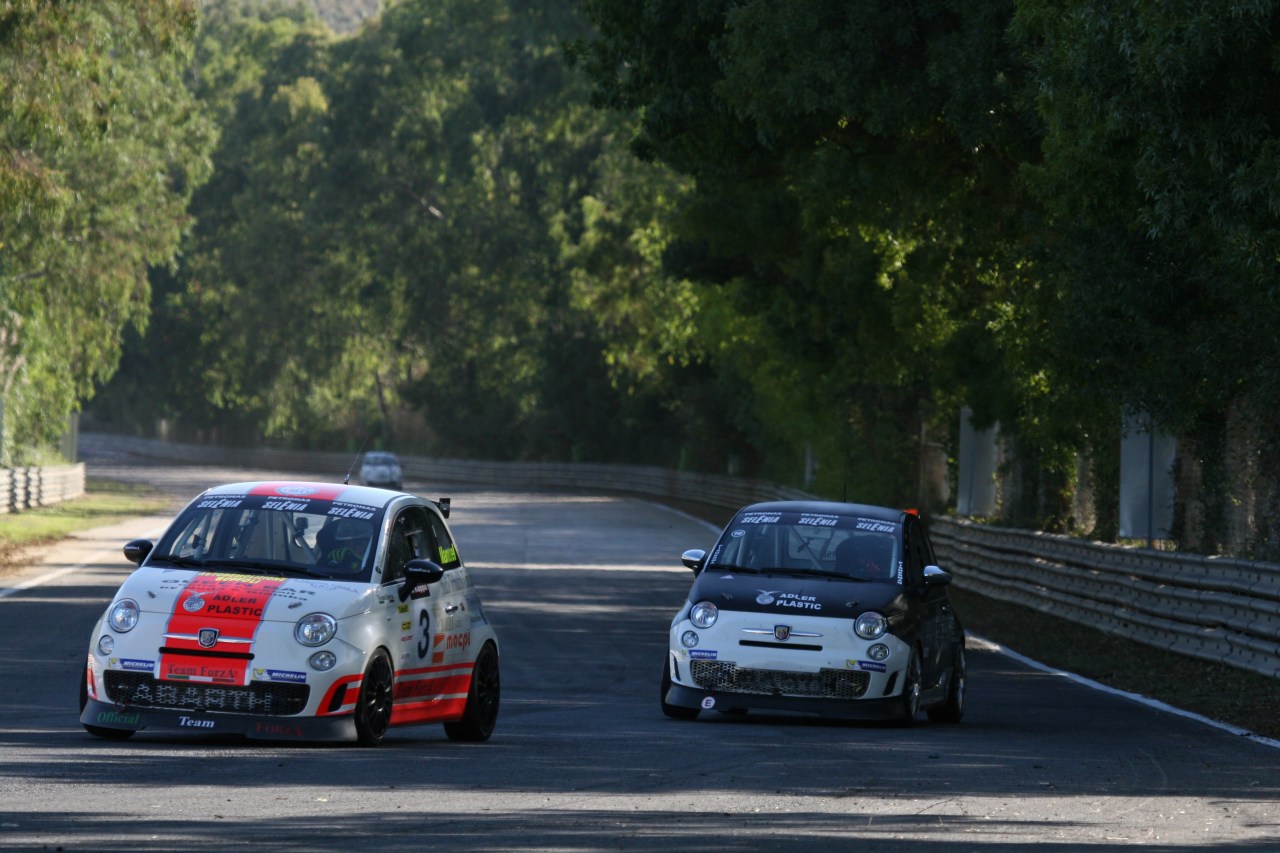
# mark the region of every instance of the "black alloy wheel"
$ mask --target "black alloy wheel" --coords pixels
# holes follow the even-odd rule
[[[901,697],[900,714],[898,721],[901,725],[909,726],[914,723],[920,711],[921,693],[921,665],[918,653],[913,649],[907,666],[904,672],[904,682]]]
[[[927,710],[929,721],[941,723],[959,723],[963,717],[966,695],[966,673],[965,650],[963,644],[958,644],[955,652],[952,672],[948,686],[947,697],[943,704]]]
[[[498,655],[493,643],[486,643],[477,658],[468,694],[465,711],[461,720],[444,724],[446,735],[451,741],[470,742],[485,742],[490,738],[496,726],[500,703],[500,672]]]
[[[392,713],[394,673],[390,659],[385,650],[378,649],[372,656],[365,672],[355,712],[355,722],[359,744],[366,746],[375,746],[381,743],[389,727]]]

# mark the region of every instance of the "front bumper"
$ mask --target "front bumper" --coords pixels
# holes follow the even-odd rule
[[[902,700],[898,697],[852,700],[789,696],[779,696],[703,690],[673,683],[664,698],[667,704],[679,707],[726,712],[739,711],[773,711],[783,713],[811,714],[830,719],[847,720],[887,720],[901,718]]]
[[[307,717],[278,717],[134,707],[120,707],[89,698],[79,719],[84,726],[129,731],[160,731],[210,735],[233,734],[255,739],[310,741],[349,741],[357,738],[353,715],[321,718]]]
[[[683,617],[675,619],[670,630],[668,664],[671,686],[663,699],[667,705],[691,709],[726,711],[755,710],[811,714],[836,720],[880,720],[901,717],[905,670],[913,652],[910,645],[891,633],[870,642],[854,636],[850,620],[825,617],[792,618],[788,635],[781,639],[773,636],[775,620],[753,613],[722,610],[715,626],[699,630]],[[688,643],[683,638],[696,633]]]

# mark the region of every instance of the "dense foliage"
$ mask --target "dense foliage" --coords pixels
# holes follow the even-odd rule
[[[365,442],[423,454],[645,462],[766,477],[836,497],[898,503],[944,502],[929,454],[953,452],[959,407],[972,406],[978,427],[998,422],[1007,447],[1002,516],[1008,522],[1113,535],[1121,410],[1146,410],[1180,439],[1178,535],[1183,545],[1275,555],[1280,542],[1268,522],[1280,507],[1280,426],[1268,414],[1280,400],[1277,271],[1280,162],[1276,2],[968,0],[546,0],[399,0],[350,35],[337,36],[303,2],[206,2],[197,36],[191,7],[177,2],[58,4],[24,0],[0,11],[1,114],[0,129],[0,259],[4,400],[25,441],[38,441],[114,370],[124,332],[123,366],[91,410],[100,425],[151,431],[160,417],[186,437],[353,448]]]
[[[0,407],[4,415],[4,459],[20,461],[34,449],[55,439],[66,426],[68,414],[117,368],[122,327],[145,328],[148,315],[148,269],[170,262],[189,219],[186,210],[192,191],[208,174],[207,156],[215,134],[183,83],[198,13],[193,3],[180,0],[103,0],[91,3],[61,3],[48,0],[12,0],[0,6]]]

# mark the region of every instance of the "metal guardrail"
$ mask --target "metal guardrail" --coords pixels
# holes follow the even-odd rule
[[[1022,605],[1155,647],[1272,676],[1280,676],[1280,565],[1221,557],[1196,556],[1083,541],[1060,535],[992,527],[954,518],[934,518],[929,531],[939,557],[955,574],[958,585],[988,597]]]
[[[83,463],[65,466],[8,468],[0,469],[0,513],[11,513],[48,505],[79,497],[85,493],[85,467]]]
[[[1280,678],[1280,564],[1135,549],[1050,534],[980,525],[963,519],[936,516],[930,519],[930,534],[942,564],[953,572],[957,586],[996,599],[1021,605],[1155,647]],[[814,498],[801,491],[754,480],[642,466],[571,463],[486,462],[401,456],[406,477],[444,484],[488,485],[509,488],[575,489],[636,494],[664,501],[707,505],[731,511],[758,501]],[[345,473],[352,461],[349,454],[275,450],[236,450],[82,433],[81,446],[188,464],[231,464],[310,472],[325,470]]]
[[[802,491],[760,481],[727,476],[682,472],[659,467],[584,463],[502,462],[399,456],[406,478],[444,484],[480,485],[519,488],[574,489],[616,491],[674,501],[703,504],[732,510],[756,501],[812,498]],[[233,449],[163,442],[138,438],[85,433],[79,437],[82,450],[97,453],[109,452],[184,464],[239,465],[289,471],[308,472],[331,471],[337,479],[352,466],[352,454],[268,449]]]

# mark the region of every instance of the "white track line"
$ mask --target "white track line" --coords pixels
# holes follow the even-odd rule
[[[1114,688],[1079,675],[1046,665],[973,633],[966,633],[969,640],[1039,671],[1062,677],[1085,687],[1133,701],[1151,708],[1186,718],[1253,741],[1267,747],[1280,748],[1280,740],[1265,737],[1242,728],[1208,718],[1142,695]]]

